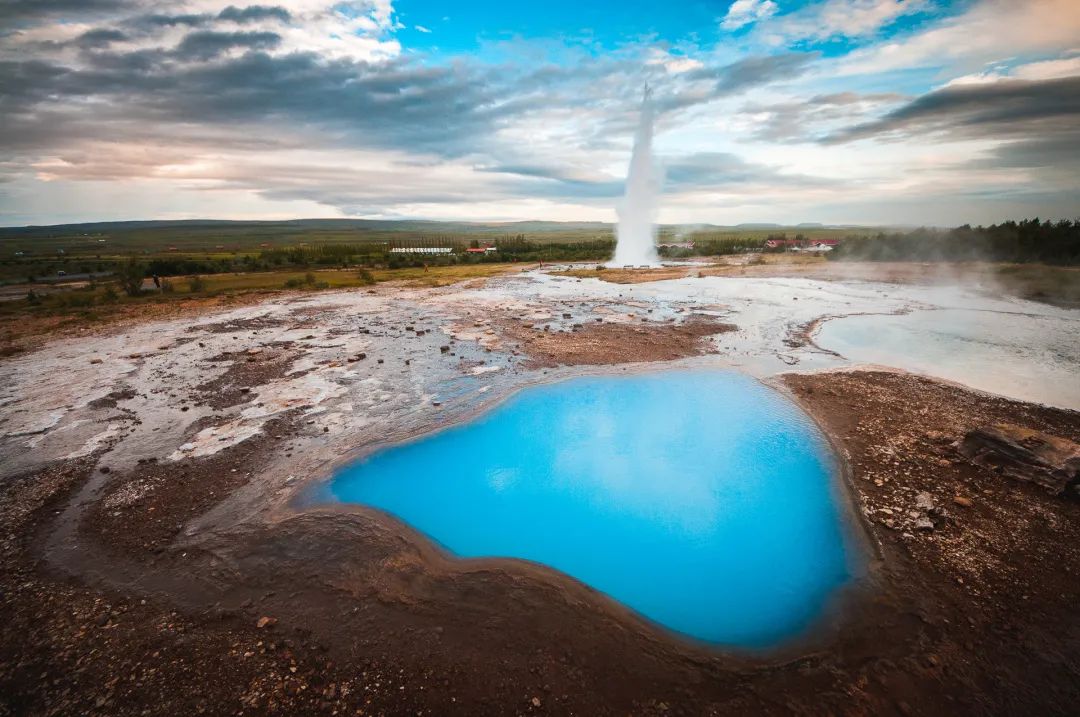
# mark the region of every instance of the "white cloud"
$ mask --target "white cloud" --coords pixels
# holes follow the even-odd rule
[[[1017,65],[1010,68],[997,64],[985,71],[963,75],[950,80],[943,86],[948,87],[964,85],[987,84],[1009,79],[1017,79],[1035,81],[1058,79],[1068,77],[1080,76],[1080,57],[1068,57],[1066,58],[1047,60]]]
[[[735,30],[772,15],[777,11],[777,4],[772,0],[735,0],[729,8],[727,13],[721,22],[721,27],[726,30]]]
[[[427,34],[431,34],[432,30],[424,26],[420,25],[415,25],[414,28],[416,31]]]
[[[925,67],[938,67],[953,64],[968,64],[968,71],[1007,52],[1014,56],[1029,53],[1056,53],[1075,47],[1076,39],[1080,34],[1080,3],[1075,0],[985,0],[959,16],[950,18],[916,34],[882,43],[851,53],[838,63],[837,73],[841,75],[863,75]]]
[[[674,55],[658,48],[653,48],[649,52],[645,61],[647,65],[660,66],[664,68],[668,73],[675,74],[680,74],[685,72],[703,67],[703,63],[697,59],[680,55]]]
[[[817,4],[809,5],[794,12],[772,18],[758,28],[766,43],[778,45],[798,40],[822,41],[837,37],[865,37],[876,33],[902,16],[922,11],[927,5],[926,0],[827,0]]]

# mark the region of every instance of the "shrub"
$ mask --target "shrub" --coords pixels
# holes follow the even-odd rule
[[[121,266],[118,273],[120,284],[124,291],[130,296],[134,297],[141,294],[143,280],[147,274],[145,268],[136,258],[131,258]]]
[[[205,291],[207,287],[207,281],[198,275],[194,275],[189,280],[188,288],[190,293],[196,293]]]
[[[366,269],[360,269],[357,274],[357,277],[360,281],[361,285],[371,285],[376,283],[376,279],[370,270]]]
[[[175,288],[171,281],[167,279],[161,279],[161,293],[174,293]]]
[[[303,280],[296,278],[289,278],[284,284],[284,288],[288,289],[292,289],[301,288],[304,284]]]

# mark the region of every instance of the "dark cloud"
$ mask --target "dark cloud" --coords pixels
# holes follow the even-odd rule
[[[68,18],[73,17],[98,16],[130,8],[135,4],[129,0],[0,0],[0,22],[5,23],[22,21],[58,15],[63,15]]]
[[[274,48],[282,42],[280,35],[270,32],[224,32],[201,30],[190,33],[184,37],[174,52],[175,56],[182,59],[190,59],[207,60],[218,56],[234,48],[249,50],[265,50]]]
[[[43,146],[79,140],[68,133],[69,123],[50,122],[51,127],[36,127],[35,118],[63,116],[68,109],[105,128],[116,122],[141,122],[168,136],[170,123],[211,127],[235,122],[284,123],[292,130],[315,126],[326,140],[350,145],[419,150],[450,156],[470,152],[490,135],[499,119],[539,106],[542,98],[509,98],[496,89],[490,77],[462,65],[426,66],[409,58],[375,64],[345,60],[328,61],[310,52],[273,56],[253,50],[234,58],[219,55],[229,48],[275,44],[279,38],[271,33],[210,33],[202,31],[189,34],[175,51],[152,49],[129,52],[98,52],[89,57],[87,67],[70,67],[40,60],[0,61],[0,117],[8,130],[3,143],[25,146],[31,136]]]
[[[809,64],[820,57],[820,52],[795,52],[777,55],[750,57],[719,68],[701,68],[693,71],[687,75],[694,79],[716,79],[716,89],[719,94],[733,94],[750,88],[796,77],[804,71]]]
[[[815,96],[805,100],[768,104],[749,104],[742,108],[742,112],[754,116],[758,126],[754,134],[755,139],[776,142],[794,142],[817,141],[827,130],[829,126],[835,127],[839,123],[849,125],[870,110],[879,108],[883,105],[894,105],[910,98],[894,93],[863,94],[852,92],[842,92]]]
[[[121,42],[127,39],[127,35],[119,30],[106,28],[92,30],[84,33],[74,40],[75,45],[82,49],[89,49],[93,50],[105,48],[115,42]]]
[[[160,28],[180,26],[195,27],[203,26],[212,20],[212,16],[205,14],[184,14],[178,15],[156,14],[150,14],[133,17],[127,20],[125,24],[148,31]]]
[[[278,6],[253,5],[242,8],[234,6],[229,6],[220,12],[217,16],[219,20],[225,20],[240,23],[254,22],[273,19],[282,22],[288,22],[292,16],[286,8]]]
[[[924,95],[874,121],[857,125],[827,138],[827,142],[839,143],[877,136],[893,137],[934,134],[951,138],[970,139],[984,138],[1001,139],[1018,139],[1071,132],[1080,124],[1080,76],[1040,81],[1012,80],[948,87]]]

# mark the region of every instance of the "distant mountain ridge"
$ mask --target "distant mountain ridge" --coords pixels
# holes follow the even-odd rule
[[[389,220],[334,218],[285,220],[225,220],[213,219],[112,221],[12,227],[0,227],[0,238],[39,236],[51,236],[144,230],[193,229],[268,230],[274,229],[300,231],[307,229],[385,232],[476,233],[496,233],[505,234],[580,231],[611,231],[614,227],[613,223],[601,222],[524,220],[508,222],[475,222],[408,219]],[[688,228],[705,231],[742,230],[844,229],[863,228],[858,225],[831,225],[819,223],[803,223],[792,225],[773,223],[745,223],[730,225],[685,223],[660,225],[662,229],[678,230]]]

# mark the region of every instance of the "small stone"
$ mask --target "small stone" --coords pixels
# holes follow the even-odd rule
[[[973,501],[969,498],[962,496],[958,495],[953,497],[953,502],[957,505],[964,507],[973,507]]]
[[[916,495],[915,502],[916,508],[925,511],[932,510],[935,506],[933,497],[928,492],[921,492]]]
[[[95,358],[90,360],[90,364],[100,364],[103,362],[101,358]]]
[[[531,700],[531,703],[534,708],[540,708],[541,706],[541,701],[539,697],[534,696]]]
[[[443,353],[447,353],[451,350],[449,345],[442,345],[444,346],[440,346],[440,351]]]
[[[101,466],[99,469],[101,473],[105,474],[109,473],[111,469],[107,466]]]
[[[275,625],[277,621],[276,618],[271,617],[267,616],[262,616],[264,617],[260,617],[256,624],[257,629],[261,629]]]
[[[924,531],[932,531],[935,527],[933,523],[930,519],[924,517],[920,517],[915,521],[914,525],[917,530]]]

